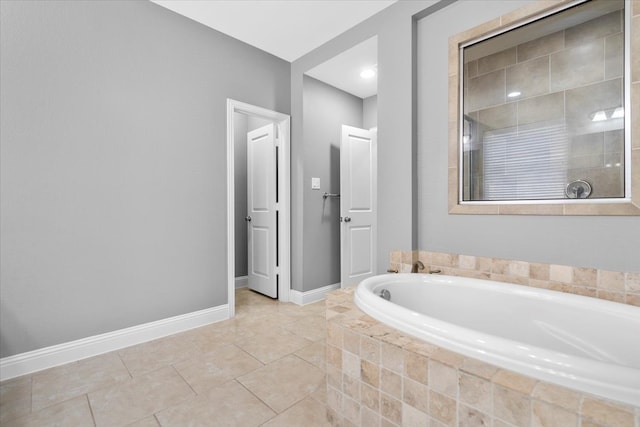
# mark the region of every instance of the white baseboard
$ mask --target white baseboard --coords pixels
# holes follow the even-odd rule
[[[290,301],[296,304],[300,305],[304,305],[313,303],[324,299],[327,293],[340,288],[340,283],[330,285],[326,286],[316,289],[309,291],[303,292],[291,289],[290,294]]]
[[[19,376],[109,352],[163,337],[205,325],[228,319],[229,313],[228,304],[219,306],[135,326],[56,345],[0,359],[0,380],[5,380]]]
[[[235,277],[235,289],[243,288],[248,287],[248,276],[242,276],[238,277]]]

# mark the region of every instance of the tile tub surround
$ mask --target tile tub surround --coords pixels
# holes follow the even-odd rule
[[[640,306],[640,272],[620,272],[562,265],[528,262],[524,261],[427,251],[390,251],[390,269],[410,273],[413,263],[419,260],[426,266],[421,272],[438,270],[447,275],[493,280],[587,296],[633,305]]]
[[[334,426],[426,426],[563,427],[567,426],[636,427],[640,425],[640,408],[609,401],[531,378],[444,349],[406,335],[370,317],[357,308],[353,301],[354,288],[346,288],[327,295],[327,334],[326,338],[327,382],[327,416]]]

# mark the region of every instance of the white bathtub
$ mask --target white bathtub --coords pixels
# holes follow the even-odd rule
[[[587,297],[492,281],[440,275],[404,274],[387,274],[366,279],[357,286],[354,303],[364,312],[382,322],[408,334],[452,351],[496,365],[531,377],[640,407],[640,308]],[[390,292],[391,300],[387,301],[378,295],[383,288]]]

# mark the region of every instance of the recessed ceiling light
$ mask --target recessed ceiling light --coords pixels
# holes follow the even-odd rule
[[[509,98],[513,98],[517,97],[521,95],[521,92],[517,91],[513,91],[511,92],[507,95]]]
[[[617,107],[614,111],[611,117],[612,119],[615,118],[623,118],[624,116],[624,109],[621,107]]]
[[[374,77],[376,74],[375,70],[371,69],[364,69],[360,74],[361,77],[367,79]]]
[[[597,111],[593,116],[591,120],[594,122],[602,121],[607,120],[607,116],[605,112],[606,111]]]

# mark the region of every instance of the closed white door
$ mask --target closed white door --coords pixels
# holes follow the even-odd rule
[[[273,298],[277,298],[277,264],[278,260],[277,247],[277,182],[276,129],[275,124],[271,124],[252,131],[247,134],[247,182],[248,212],[246,218],[248,229],[248,288]]]
[[[342,132],[340,158],[341,218],[341,286],[344,287],[357,284],[365,278],[375,275],[376,255],[377,214],[376,210],[377,188],[377,151],[376,132],[343,125]]]

